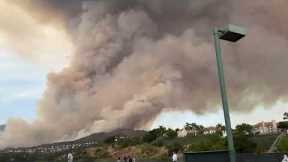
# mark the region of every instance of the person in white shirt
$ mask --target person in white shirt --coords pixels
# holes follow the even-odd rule
[[[178,158],[176,153],[174,151],[172,155],[172,160],[173,162],[177,162]]]
[[[68,158],[67,156],[68,162],[73,162],[73,157],[72,153],[68,153]]]
[[[284,157],[282,161],[283,162],[288,162],[288,157],[285,153],[284,156]]]
[[[133,158],[133,162],[136,162],[136,158],[134,156]]]

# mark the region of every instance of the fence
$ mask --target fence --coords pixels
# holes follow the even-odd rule
[[[214,152],[209,152],[189,153],[185,153],[184,156],[185,162],[229,162],[229,158],[228,153],[227,151],[218,151]],[[283,154],[278,153],[264,154],[259,155],[250,153],[240,153],[242,154],[237,154],[237,162],[281,162],[283,157]]]

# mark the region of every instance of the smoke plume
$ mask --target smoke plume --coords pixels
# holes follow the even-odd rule
[[[6,129],[0,140],[0,146],[28,146],[81,137],[94,132],[114,130],[120,128],[145,128],[150,126],[153,121],[161,112],[190,110],[196,113],[202,114],[215,111],[220,102],[213,44],[211,37],[211,29],[215,26],[222,26],[228,23],[240,24],[250,29],[247,37],[236,44],[223,43],[223,53],[227,83],[231,104],[232,111],[241,112],[250,111],[258,105],[263,105],[268,107],[279,100],[287,100],[287,88],[288,76],[284,73],[288,62],[288,32],[287,11],[288,1],[282,0],[259,1],[205,0],[97,0],[93,1],[81,0],[10,0],[16,5],[28,10],[39,23],[50,23],[62,26],[69,35],[76,50],[68,66],[62,72],[49,74],[46,91],[39,104],[37,119],[32,124],[19,119],[10,119]]]

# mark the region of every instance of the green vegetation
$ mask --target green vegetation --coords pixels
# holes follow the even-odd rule
[[[226,139],[223,135],[225,128],[223,125],[219,124],[213,129],[212,133],[207,134],[207,128],[204,127],[195,123],[186,123],[185,128],[189,133],[186,137],[177,137],[177,130],[175,130],[161,126],[160,127],[141,134],[142,135],[132,136],[120,134],[107,137],[97,144],[91,147],[71,151],[74,156],[75,160],[83,160],[92,161],[96,159],[115,159],[120,156],[127,155],[135,156],[139,159],[144,159],[167,160],[168,156],[173,152],[191,152],[214,151],[227,150],[227,143]],[[253,127],[248,124],[240,124],[242,125],[237,125],[235,130],[233,130],[234,140],[236,151],[239,153],[258,153],[258,154],[266,152],[275,140],[278,135],[262,136],[253,136]],[[34,153],[32,154],[19,153],[7,154],[0,154],[0,161],[3,162],[9,161],[12,157],[17,161],[39,161],[48,160],[57,162],[65,160],[67,152],[61,152],[63,153],[45,154]],[[288,147],[288,137],[284,137],[280,142],[278,146],[279,150],[287,153]]]
[[[215,134],[216,135],[211,135],[198,137],[196,138],[192,138],[188,145],[186,145],[185,150],[185,151],[190,152],[209,151],[224,150],[226,150],[226,143],[224,138]],[[186,138],[185,140],[187,140]]]
[[[254,136],[250,137],[251,141],[252,141],[257,144],[257,146],[255,152],[259,154],[264,153],[268,150],[269,150],[270,147],[276,139],[278,135],[257,135],[259,136]]]
[[[237,152],[244,153],[249,153],[253,152],[258,154],[265,153],[270,147],[276,139],[278,135],[256,135],[258,136],[253,135],[253,126],[248,124],[242,123],[244,124],[237,125],[236,128],[233,133],[234,134],[234,138],[235,148]]]
[[[279,129],[286,130],[288,129],[288,121],[281,121],[283,122],[279,122],[278,127]]]
[[[252,132],[253,128],[254,127],[248,124],[242,123],[244,124],[237,125],[236,128],[233,133],[234,135],[234,142],[236,151],[242,153],[255,152],[257,145],[254,141],[251,140],[252,135],[254,134]]]
[[[233,132],[237,135],[246,135],[250,136],[254,133],[252,132],[253,130],[253,126],[245,123],[244,123],[240,125],[237,125],[235,131]]]
[[[288,118],[288,112],[285,112],[283,115],[283,120],[287,120]]]
[[[288,152],[288,136],[284,136],[284,138],[283,136],[279,142],[278,146],[277,147],[280,152]]]

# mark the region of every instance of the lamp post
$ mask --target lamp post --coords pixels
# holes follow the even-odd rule
[[[227,27],[222,29],[216,28],[213,31],[214,41],[215,45],[216,57],[218,71],[218,75],[220,87],[222,103],[223,107],[225,122],[225,127],[227,135],[228,145],[229,154],[230,162],[236,162],[236,152],[234,146],[232,131],[230,117],[229,110],[228,99],[226,91],[224,73],[224,67],[223,67],[221,50],[220,39],[225,40],[231,42],[236,42],[242,38],[246,35],[246,31],[242,28],[234,25],[228,25]]]

